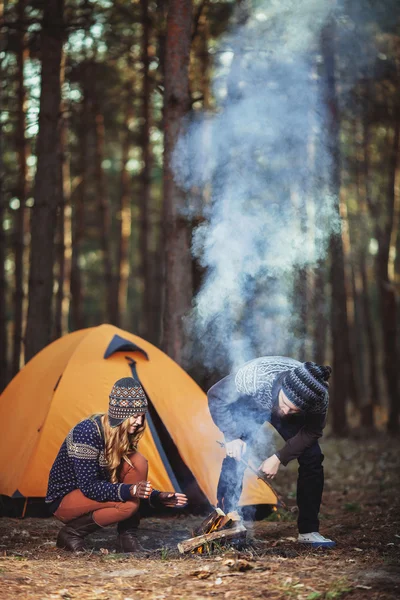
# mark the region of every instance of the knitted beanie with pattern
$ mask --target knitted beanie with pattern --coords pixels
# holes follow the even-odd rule
[[[109,396],[109,405],[108,414],[111,427],[116,427],[122,423],[126,419],[139,413],[146,413],[148,410],[148,405],[147,398],[142,386],[138,380],[131,377],[126,377],[118,380],[113,386]]]
[[[327,411],[329,396],[328,392],[329,386],[328,381],[332,371],[331,366],[321,366],[311,362],[306,362],[287,373],[282,382],[282,389],[286,396],[293,404],[304,412],[315,413],[323,413]]]

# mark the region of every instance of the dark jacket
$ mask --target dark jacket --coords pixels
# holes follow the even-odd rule
[[[208,391],[209,410],[215,423],[223,433],[226,441],[248,437],[249,427],[253,430],[267,421],[271,421],[272,414],[278,409],[278,396],[283,378],[288,371],[300,365],[299,361],[284,357],[275,356],[258,358],[247,363],[236,372],[221,380]],[[327,411],[320,413],[302,413],[303,425],[297,433],[276,453],[283,465],[298,457],[321,436],[326,423]]]

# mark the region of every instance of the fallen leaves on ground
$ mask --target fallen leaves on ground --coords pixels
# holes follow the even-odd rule
[[[198,600],[205,598],[237,599],[306,600],[396,600],[400,597],[400,572],[399,567],[400,545],[400,443],[383,438],[363,440],[330,440],[324,443],[326,483],[321,514],[321,533],[336,540],[338,547],[329,551],[309,549],[296,544],[296,513],[279,511],[266,520],[247,523],[250,544],[241,550],[219,548],[215,554],[180,556],[177,550],[177,543],[189,537],[203,517],[149,518],[142,521],[139,538],[146,551],[138,555],[117,554],[115,550],[116,534],[112,527],[105,529],[89,538],[91,550],[75,556],[55,548],[56,535],[61,525],[54,519],[0,519],[0,598],[36,600]],[[286,469],[281,469],[275,485],[294,505],[297,466],[292,464]]]

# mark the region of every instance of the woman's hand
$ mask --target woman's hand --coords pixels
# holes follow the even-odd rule
[[[152,484],[148,481],[140,481],[139,483],[131,485],[130,490],[131,496],[135,498],[146,499],[148,499],[153,489]]]
[[[274,454],[261,463],[259,470],[265,474],[267,479],[273,479],[277,473],[279,469],[281,463],[278,457]]]
[[[181,493],[167,492],[160,492],[157,499],[163,506],[170,507],[181,507],[185,506],[188,502],[186,495]]]
[[[239,439],[235,439],[225,444],[226,451],[227,457],[231,457],[238,461],[245,454],[247,445],[243,440]]]

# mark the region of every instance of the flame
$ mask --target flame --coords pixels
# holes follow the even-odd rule
[[[216,520],[211,527],[207,533],[211,533],[214,531],[218,530],[220,525],[223,518],[223,516],[222,516]]]

